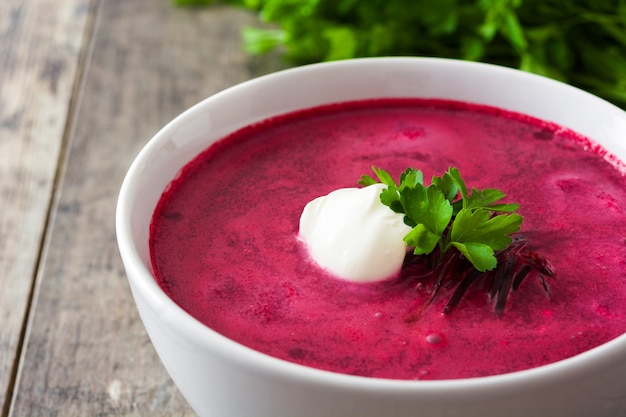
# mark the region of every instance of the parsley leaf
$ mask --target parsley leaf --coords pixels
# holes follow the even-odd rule
[[[494,269],[497,265],[497,260],[492,249],[489,245],[477,243],[467,242],[468,243],[453,242],[452,245],[462,253],[472,264],[477,270],[482,272]]]
[[[449,172],[446,172],[442,177],[433,176],[431,181],[446,197],[451,202],[457,195],[459,191],[459,188],[455,180]]]
[[[462,209],[457,215],[452,224],[449,236],[451,242],[475,242],[489,245],[492,249],[497,250],[503,249],[511,243],[511,238],[509,235],[518,231],[522,222],[522,217],[517,214],[505,214],[492,216],[490,211],[481,208],[476,210],[466,209]]]
[[[436,186],[432,185],[427,188],[418,183],[415,187],[407,186],[402,189],[400,193],[400,201],[405,213],[405,223],[414,228],[404,239],[407,245],[415,247],[414,254],[427,254],[433,251],[437,244],[439,244],[452,216],[453,209],[450,203]]]
[[[450,230],[449,241],[446,247],[454,246],[473,264],[476,269],[482,272],[493,269],[496,265],[494,251],[506,248],[513,241],[509,235],[518,231],[522,222],[522,217],[517,214],[500,215],[492,216],[490,211],[482,208],[472,209],[463,208],[456,216]]]

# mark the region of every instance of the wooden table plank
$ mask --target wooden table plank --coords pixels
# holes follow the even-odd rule
[[[54,0],[1,0],[0,5],[0,257],[0,415],[5,415],[8,407],[20,346],[20,340],[27,313],[56,174],[58,160],[62,149],[69,105],[77,72],[80,53],[89,16],[89,0],[68,0],[61,2]]]
[[[16,392],[10,416],[60,415],[65,416],[107,415],[116,416],[194,415],[161,366],[138,318],[117,250],[114,229],[114,213],[117,196],[124,174],[137,152],[158,129],[180,112],[208,95],[258,74],[276,69],[280,64],[274,60],[251,60],[241,51],[239,31],[242,25],[257,21],[250,13],[222,6],[194,10],[173,8],[168,0],[106,0],[99,3],[94,31],[93,45],[75,115],[68,156],[41,269]]]

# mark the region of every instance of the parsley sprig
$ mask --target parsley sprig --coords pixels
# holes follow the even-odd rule
[[[425,185],[422,171],[410,168],[402,173],[398,185],[387,171],[373,167],[374,172],[379,181],[368,175],[363,175],[359,181],[361,185],[366,186],[380,182],[388,186],[380,195],[381,202],[395,212],[404,214],[404,222],[413,229],[403,238],[407,245],[413,248],[414,255],[428,255],[437,249],[442,257],[453,248],[459,251],[478,271],[483,272],[494,269],[498,262],[494,253],[507,247],[512,241],[511,235],[519,230],[524,218],[515,212],[519,209],[519,205],[497,203],[506,196],[502,191],[492,188],[479,189],[473,188],[469,191],[457,168],[450,168],[441,176],[433,176],[429,186]]]
[[[519,208],[518,204],[499,202],[506,196],[503,192],[495,188],[468,189],[457,168],[450,167],[442,176],[433,176],[430,185],[425,185],[422,171],[410,168],[401,173],[398,185],[387,171],[372,167],[378,180],[364,174],[358,182],[365,187],[380,182],[387,186],[380,194],[381,202],[395,212],[404,214],[404,222],[413,229],[404,236],[405,243],[414,250],[406,255],[400,276],[404,282],[416,283],[415,289],[424,288],[422,282],[433,281],[427,303],[415,302],[403,319],[409,323],[418,320],[423,310],[434,301],[442,288],[449,290],[451,294],[443,309],[444,314],[451,313],[471,287],[481,282],[495,313],[499,315],[503,313],[510,294],[516,291],[527,277],[536,276],[548,297],[552,295],[546,278],[556,277],[554,268],[548,260],[533,250],[528,240],[518,233],[523,220],[522,216],[516,213]]]

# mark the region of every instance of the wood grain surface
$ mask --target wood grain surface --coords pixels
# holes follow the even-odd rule
[[[145,333],[132,300],[115,242],[114,213],[118,190],[132,159],[155,132],[172,118],[206,96],[250,78],[283,67],[277,58],[251,59],[241,49],[240,30],[243,25],[255,24],[257,18],[246,12],[220,5],[202,9],[175,8],[168,0],[104,0],[91,2],[75,0],[66,6],[66,15],[83,6],[67,42],[74,54],[49,69],[42,82],[51,90],[70,92],[84,29],[90,34],[79,86],[71,98],[66,127],[63,112],[49,116],[42,108],[37,115],[40,130],[59,123],[57,128],[38,143],[38,151],[21,149],[29,144],[25,139],[7,147],[0,142],[1,161],[14,168],[2,168],[2,199],[15,198],[18,205],[8,221],[3,215],[0,245],[13,245],[28,234],[28,241],[20,242],[18,250],[0,247],[2,326],[3,333],[6,315],[13,317],[12,305],[19,309],[9,334],[0,333],[1,381],[12,401],[1,416],[188,416],[194,414],[165,373]],[[14,385],[4,376],[15,364],[11,354],[22,352]],[[21,347],[19,341],[20,321],[31,308]],[[2,124],[13,113],[4,111],[6,93],[2,90]],[[33,275],[36,282],[30,308],[28,301]],[[88,30],[90,14],[94,16],[92,32]],[[57,187],[54,188],[54,171],[58,169]],[[49,222],[45,225],[48,204],[50,208]],[[43,238],[40,260],[38,247]],[[62,138],[67,131],[65,148]],[[1,208],[13,206],[3,202]],[[17,158],[5,155],[17,153]]]
[[[68,113],[79,65],[79,60],[89,19],[90,0],[71,0],[60,2],[53,0],[1,0],[0,5],[0,412],[5,415],[9,406],[25,322],[29,312],[30,300],[48,217],[60,155],[63,148]]]

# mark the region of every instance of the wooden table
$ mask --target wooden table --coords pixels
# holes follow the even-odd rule
[[[138,151],[159,128],[188,107],[221,89],[284,66],[277,57],[251,58],[241,50],[240,27],[258,22],[254,15],[221,4],[201,9],[176,8],[167,0],[1,0],[0,5],[0,417],[45,416],[181,416],[194,415],[162,367],[144,331],[133,303],[116,245],[114,214],[118,191],[126,171]]]

